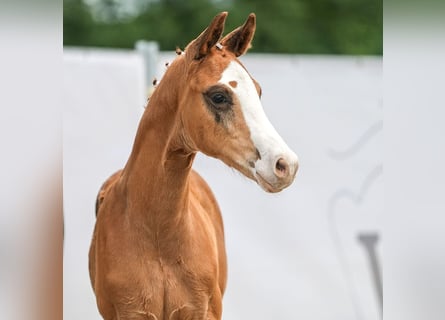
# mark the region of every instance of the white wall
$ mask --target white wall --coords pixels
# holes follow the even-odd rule
[[[300,169],[294,184],[280,194],[267,194],[254,184],[216,160],[199,155],[194,166],[209,183],[218,199],[224,217],[229,268],[228,288],[224,300],[224,319],[293,319],[338,320],[380,319],[379,306],[369,260],[363,245],[357,240],[358,234],[377,233],[381,240],[383,204],[382,147],[382,67],[380,58],[317,56],[259,55],[249,54],[242,59],[246,67],[262,86],[265,111],[278,131],[300,158]],[[65,51],[64,64],[65,111],[64,124],[64,208],[65,212],[64,319],[100,319],[89,281],[87,263],[88,248],[94,223],[94,202],[98,189],[107,176],[124,165],[130,151],[138,121],[145,103],[143,60],[133,52],[86,51],[70,49]],[[160,76],[166,62],[174,59],[174,53],[163,53],[158,61]],[[377,258],[381,258],[381,242],[376,247]]]

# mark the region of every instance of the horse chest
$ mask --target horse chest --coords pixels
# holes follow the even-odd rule
[[[100,295],[107,301],[104,305],[109,305],[112,309],[116,308],[122,315],[122,319],[130,318],[134,314],[154,315],[154,319],[207,319],[207,309],[214,309],[211,297],[219,294],[218,289],[218,271],[216,256],[208,252],[205,256],[196,253],[208,248],[194,244],[196,251],[187,250],[185,245],[179,245],[175,250],[163,248],[158,252],[159,244],[146,242],[145,244],[134,242],[132,237],[121,237],[118,242],[115,237],[106,237],[106,266],[100,280],[98,291],[104,293]],[[206,259],[198,259],[196,255]]]
[[[161,262],[157,263],[149,262],[144,269],[135,270],[131,268],[127,269],[125,274],[111,285],[114,289],[116,301],[112,303],[120,307],[117,307],[123,315],[139,314],[143,313],[148,316],[152,315],[152,319],[192,319],[207,320],[209,308],[215,309],[209,305],[215,289],[215,283],[211,280],[209,274],[202,272],[195,273],[189,272],[184,272],[184,268],[175,266],[165,265]]]

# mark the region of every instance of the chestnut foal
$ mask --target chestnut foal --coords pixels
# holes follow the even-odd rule
[[[131,154],[124,168],[113,175],[104,183],[98,195],[96,207],[97,220],[89,254],[89,271],[99,310],[104,319],[203,319],[222,319],[222,298],[226,285],[227,271],[222,218],[216,201],[206,182],[191,168],[196,152],[200,151],[209,156],[217,158],[255,181],[267,192],[278,192],[292,183],[298,167],[297,157],[287,146],[267,119],[260,102],[261,89],[237,58],[249,49],[255,30],[255,15],[251,13],[244,24],[221,39],[227,13],[223,12],[216,16],[208,27],[179,54],[167,70],[161,82],[155,90],[141,119]]]

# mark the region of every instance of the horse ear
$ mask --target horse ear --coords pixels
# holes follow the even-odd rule
[[[222,12],[216,15],[208,27],[194,40],[187,46],[186,50],[186,54],[191,54],[194,59],[200,59],[207,55],[210,51],[213,46],[219,41],[224,30],[224,26],[226,18],[228,14],[227,12]]]
[[[228,50],[232,52],[238,57],[244,54],[251,46],[251,42],[253,38],[255,32],[256,26],[256,17],[254,13],[250,13],[248,17],[244,24],[231,32],[222,39],[221,44],[227,48]]]

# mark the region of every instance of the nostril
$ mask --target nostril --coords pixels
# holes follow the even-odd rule
[[[281,158],[276,162],[275,169],[275,173],[279,178],[283,178],[287,176],[288,175],[289,167],[286,161],[282,158]]]

